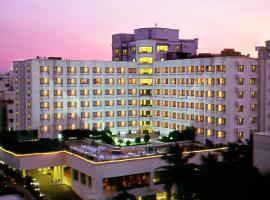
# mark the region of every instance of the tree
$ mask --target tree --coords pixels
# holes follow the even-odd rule
[[[122,141],[124,140],[120,139],[119,138],[118,143],[121,148],[121,144],[124,142]]]
[[[135,140],[136,143],[141,143],[141,138],[140,137],[136,137]]]
[[[120,192],[117,196],[113,197],[112,196],[112,200],[136,200],[136,197],[134,195],[130,194],[126,191],[124,191]]]
[[[145,134],[147,135],[144,135],[144,142],[147,143],[149,142],[150,138],[149,134]]]
[[[171,188],[176,185],[176,192],[175,190],[176,199],[193,199],[196,188],[194,187],[196,175],[196,165],[188,163],[189,159],[193,157],[193,154],[183,155],[183,148],[176,144],[169,147],[166,154],[161,157],[161,159],[166,161],[170,165],[161,167],[156,169],[157,173],[159,171],[161,183],[164,183],[164,188],[167,193],[167,199],[171,199]]]
[[[127,140],[126,143],[127,146],[129,146],[131,142],[129,141],[131,140]]]

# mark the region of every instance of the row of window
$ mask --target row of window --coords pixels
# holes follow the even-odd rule
[[[154,70],[155,73],[169,73],[167,72],[174,73],[186,73],[184,72],[190,73],[194,73],[195,71],[198,73],[210,72],[211,73],[216,71],[217,72],[226,72],[226,65],[209,65],[207,66],[190,66],[168,67],[155,67]],[[250,72],[256,72],[257,70],[257,66],[255,65],[248,66],[242,65],[238,65],[237,67],[237,71],[240,72],[244,72],[246,68],[247,70],[248,68]],[[117,69],[117,73],[137,73],[137,69],[136,68],[132,68],[118,67]],[[142,57],[140,58],[139,59],[139,63],[142,64],[152,64],[153,62],[152,57]],[[64,70],[63,71],[64,68],[60,66],[54,66],[53,72],[57,74],[62,74]],[[77,67],[67,67],[67,74],[76,74],[77,72]],[[80,73],[85,74],[89,74],[90,72],[90,68],[88,67],[80,67]],[[49,73],[50,69],[49,66],[40,66],[40,72],[43,73]],[[97,74],[103,73],[102,72],[102,67],[93,67],[92,69],[92,73]],[[112,67],[104,67],[105,71],[105,73],[114,73],[114,68]],[[30,72],[32,67],[28,66],[26,68],[26,72]],[[17,73],[18,71],[18,66],[16,66],[14,71]]]

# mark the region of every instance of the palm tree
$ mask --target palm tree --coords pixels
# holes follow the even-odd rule
[[[196,165],[188,163],[189,159],[193,157],[193,154],[185,155],[183,153],[183,148],[176,144],[169,147],[167,153],[160,158],[164,160],[170,165],[159,167],[155,170],[160,174],[160,182],[164,184],[164,188],[167,194],[167,199],[171,199],[171,190],[174,185],[176,189],[175,192],[175,197],[178,199],[183,199],[187,200],[189,199],[193,199],[195,191],[194,183],[196,183],[195,179],[196,175]]]

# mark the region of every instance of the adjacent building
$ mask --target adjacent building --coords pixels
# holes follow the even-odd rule
[[[14,115],[13,110],[14,106],[14,102],[13,81],[13,73],[11,72],[7,72],[9,73],[0,73],[0,131],[7,130],[13,130],[14,120]]]

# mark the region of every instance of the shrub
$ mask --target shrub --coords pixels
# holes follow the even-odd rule
[[[131,140],[127,140],[126,143],[127,146],[129,146],[131,142],[129,141]]]
[[[147,135],[144,135],[144,142],[147,143],[149,142],[150,138],[149,134],[145,134]]]
[[[135,140],[136,143],[141,143],[141,138],[140,137],[136,137]]]

